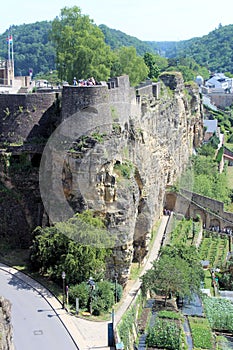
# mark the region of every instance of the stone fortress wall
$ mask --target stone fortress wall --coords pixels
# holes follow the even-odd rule
[[[147,254],[149,242],[154,225],[161,215],[163,209],[166,186],[173,183],[185,167],[192,152],[193,146],[201,143],[203,128],[198,90],[192,92],[188,101],[182,78],[178,73],[161,76],[161,82],[157,84],[146,84],[135,89],[130,87],[127,75],[109,82],[108,86],[82,88],[68,87],[63,88],[62,121],[75,115],[82,134],[107,133],[102,143],[95,144],[91,149],[86,145],[85,154],[79,157],[75,152],[69,155],[66,166],[66,196],[77,209],[90,208],[104,216],[108,223],[108,229],[110,233],[117,233],[123,243],[114,250],[114,256],[109,265],[111,271],[119,274],[123,283],[127,278],[132,259],[142,261]],[[134,171],[129,179],[123,179],[117,170],[118,165],[123,165],[128,163],[133,164]]]
[[[212,93],[207,95],[210,99],[212,104],[213,104],[219,108],[221,109],[225,109],[227,107],[231,106],[233,103],[233,95],[231,92],[230,94],[226,93]]]
[[[220,231],[224,232],[228,228],[233,229],[233,213],[224,210],[224,203],[205,196],[200,195],[183,189],[180,193],[166,193],[165,207],[170,210],[174,211],[183,215],[188,218],[196,218],[198,214],[201,219],[204,226],[208,229],[214,226],[219,227]]]
[[[51,122],[52,116],[52,112],[55,108],[58,97],[55,93],[43,93],[38,94],[0,94],[0,142],[18,143],[22,143],[31,138],[42,136],[49,136],[48,131],[45,130]],[[42,126],[45,129],[42,131]]]
[[[124,76],[111,79],[107,84],[87,87],[64,86],[61,97],[56,93],[0,96],[0,141],[8,141],[11,145],[1,152],[1,170],[6,176],[1,179],[2,199],[0,206],[4,210],[0,230],[2,234],[16,236],[21,243],[22,236],[25,245],[29,244],[32,230],[36,225],[47,224],[49,220],[45,213],[39,192],[38,171],[41,150],[34,141],[41,136],[48,138],[60,123],[64,123],[71,118],[75,120],[75,130],[74,149],[68,154],[64,163],[63,179],[64,193],[69,204],[76,212],[88,208],[92,209],[106,219],[109,234],[117,234],[120,244],[115,247],[113,257],[109,263],[110,276],[118,271],[120,282],[125,283],[133,259],[142,261],[147,255],[149,242],[155,223],[163,212],[165,193],[167,185],[173,184],[185,167],[194,147],[202,141],[203,130],[201,108],[198,87],[184,85],[182,77],[179,73],[168,73],[161,75],[159,83],[153,84],[147,82],[135,89],[130,86],[128,77]],[[24,173],[18,171],[22,154],[26,154],[27,161],[31,162],[30,172],[26,166]],[[51,177],[56,166],[56,156],[46,161]],[[51,193],[56,203],[56,187],[51,186]],[[12,157],[16,160],[14,167],[10,166]],[[120,171],[123,166],[128,171],[126,175]],[[15,217],[14,226],[12,222],[12,212]],[[12,145],[17,142],[23,145]],[[30,151],[26,148],[30,144]]]

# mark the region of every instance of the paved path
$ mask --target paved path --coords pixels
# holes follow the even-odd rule
[[[107,346],[108,342],[108,324],[111,320],[111,316],[108,322],[95,322],[87,320],[71,315],[61,308],[61,304],[54,296],[38,283],[26,275],[18,271],[3,264],[0,264],[0,269],[4,270],[13,275],[15,275],[23,281],[34,288],[44,297],[54,310],[69,332],[78,350],[90,350],[95,349],[102,350],[111,349]],[[151,263],[157,258],[163,236],[169,216],[163,216],[152,248],[140,276],[144,274],[147,270],[151,268]],[[124,293],[124,297],[119,306],[114,317],[116,325],[119,322],[125,312],[129,307],[134,299],[141,285],[139,278],[131,286],[131,288],[126,288],[127,293]]]
[[[152,263],[158,256],[163,236],[169,217],[167,216],[163,216],[152,248],[150,252],[147,260],[144,266],[140,275],[141,276],[148,270],[152,267]],[[141,285],[140,279],[137,279],[134,283],[124,299],[123,302],[118,309],[115,316],[115,320],[116,324],[119,322],[125,312],[129,307],[131,304]]]

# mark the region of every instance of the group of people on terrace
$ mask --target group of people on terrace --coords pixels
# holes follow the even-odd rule
[[[90,86],[97,85],[97,83],[95,79],[93,78],[95,77],[91,77],[86,80],[85,79],[81,79],[77,81],[76,77],[74,77],[73,80],[73,85],[76,86]]]
[[[203,228],[213,232],[222,233],[223,233],[227,234],[232,235],[232,233],[233,233],[231,228],[226,227],[225,226],[222,230],[219,225],[214,225],[216,226],[212,225],[208,227],[210,228],[206,228],[205,224],[203,224]]]

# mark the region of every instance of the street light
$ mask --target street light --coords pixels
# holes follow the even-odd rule
[[[63,286],[63,294],[62,307],[64,310],[65,306],[65,280],[66,274],[63,270],[62,274]]]
[[[93,279],[92,278],[91,276],[88,281],[88,284],[90,288],[90,292],[89,303],[89,311],[91,315],[92,313],[92,302],[93,292],[95,289],[95,283]]]

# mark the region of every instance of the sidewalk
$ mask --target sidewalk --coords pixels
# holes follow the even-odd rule
[[[80,318],[74,315],[69,314],[66,310],[62,308],[61,304],[50,292],[37,282],[28,276],[17,270],[0,263],[0,269],[4,270],[20,279],[33,288],[43,296],[54,310],[62,322],[73,339],[74,342],[79,350],[92,350],[90,349],[106,350],[111,348],[107,346],[108,342],[108,323],[112,321],[104,322],[95,322]],[[163,216],[154,243],[144,267],[140,275],[143,275],[147,270],[151,268],[151,263],[157,258],[163,236],[169,217],[167,216]],[[115,325],[118,324],[124,314],[131,304],[140,288],[141,284],[139,277],[132,285],[128,292],[126,294],[115,314]]]
[[[151,268],[151,265],[153,261],[157,258],[160,248],[163,236],[169,217],[170,216],[163,216],[153,245],[146,262],[140,275],[141,276],[148,270]],[[116,312],[115,317],[115,321],[117,325],[124,314],[131,304],[140,288],[141,284],[141,283],[140,279],[137,279],[129,291],[124,299],[124,301],[120,306]]]

